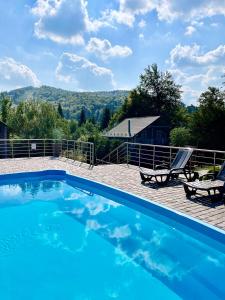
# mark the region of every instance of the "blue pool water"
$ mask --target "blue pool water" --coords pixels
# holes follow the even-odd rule
[[[90,183],[85,185],[73,180],[71,176],[52,176],[32,177],[9,177],[0,179],[0,300],[81,300],[94,299],[98,300],[117,299],[141,300],[158,299],[225,299],[225,261],[224,244],[191,230],[152,211],[141,208],[130,203],[123,204],[124,199],[111,193],[102,195],[103,188],[97,192]]]

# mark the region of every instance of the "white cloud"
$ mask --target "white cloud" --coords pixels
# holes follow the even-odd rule
[[[158,16],[159,20],[171,22],[177,19],[181,19],[187,22],[196,21],[202,20],[207,17],[211,17],[217,15],[225,15],[225,1],[221,0],[200,0],[196,1],[184,0],[137,0],[139,1],[131,0],[119,0],[119,9],[117,10],[112,9],[105,12],[106,19],[108,18],[111,22],[115,21],[120,24],[124,24],[131,27],[134,25],[135,20],[136,16],[140,15],[144,15],[155,10]]]
[[[141,28],[147,27],[146,26],[146,21],[142,19],[138,24],[138,27]]]
[[[37,0],[36,5],[32,9],[32,13],[38,17],[38,20],[35,24],[35,34],[38,38],[43,39],[49,39],[55,42],[65,44],[84,44],[84,40],[83,35],[86,32],[96,31],[100,28],[109,24],[105,21],[97,20],[90,20],[87,9],[87,1],[83,0]]]
[[[104,20],[108,20],[111,24],[112,23],[115,21],[119,24],[128,25],[126,26],[132,27],[135,20],[135,16],[132,14],[128,12],[124,12],[119,10],[107,10],[103,12],[103,18]]]
[[[186,103],[191,103],[196,104],[196,102],[201,93],[209,87],[207,86],[215,86],[220,87],[222,80],[221,76],[224,74],[225,50],[225,46],[221,45],[214,49],[210,51],[203,53],[199,45],[187,46],[189,45],[184,46],[178,45],[170,52],[170,58],[169,62],[172,68],[170,71],[174,77],[177,82],[182,85],[183,95]]]
[[[191,26],[187,26],[186,28],[185,35],[190,36],[196,31],[196,28],[195,27],[190,25]]]
[[[95,55],[100,57],[104,60],[105,60],[112,57],[126,57],[131,55],[132,54],[132,50],[129,47],[125,46],[121,46],[117,45],[113,46],[111,45],[110,41],[106,40],[107,39],[102,40],[97,38],[91,38],[86,48],[88,52],[95,53]]]
[[[105,11],[104,15],[104,19],[107,19],[111,21],[115,21],[120,24],[124,24],[131,27],[133,26],[135,20],[135,16],[140,15],[144,15],[154,9],[155,7],[154,1],[144,0],[140,0],[136,1],[132,0],[119,0],[119,10],[111,10]],[[143,22],[141,22],[141,25],[145,25],[143,20]]]
[[[202,52],[199,45],[195,44],[191,46],[190,45],[186,45],[182,46],[181,44],[177,44],[175,48],[171,50],[170,55],[170,62],[172,66],[180,66],[185,67],[183,66],[204,65],[209,65],[209,64],[213,65],[223,63],[225,63],[225,45],[221,45],[214,49],[205,53]]]
[[[139,34],[139,39],[143,40],[144,38],[144,34],[142,33]]]
[[[13,89],[30,85],[34,86],[38,86],[41,84],[34,72],[28,67],[16,61],[12,58],[7,57],[5,58],[0,59],[0,89],[3,90],[9,90]]]
[[[71,85],[73,84],[74,88],[81,90],[100,90],[111,89],[115,87],[114,76],[111,70],[107,68],[101,67],[83,57],[79,56],[75,54],[65,52],[62,55],[56,69],[56,77],[58,80]]]
[[[172,21],[179,18],[180,19],[188,21],[195,20],[200,20],[206,17],[210,17],[216,15],[225,15],[225,1],[217,0],[200,0],[196,1],[184,0],[183,1],[177,0],[163,0],[161,1],[156,1],[156,9],[160,20]]]

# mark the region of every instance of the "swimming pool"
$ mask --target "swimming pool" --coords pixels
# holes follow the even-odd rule
[[[225,237],[224,232],[205,225],[192,219],[124,192],[78,177],[70,175],[63,171],[44,171],[0,176],[0,300],[35,300],[39,299],[46,300],[127,299],[131,300],[160,299],[225,299]]]

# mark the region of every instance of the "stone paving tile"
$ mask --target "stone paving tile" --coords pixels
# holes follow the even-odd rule
[[[0,160],[0,173],[11,173],[27,171],[34,171],[50,169],[60,169],[65,170],[75,175],[83,177],[103,183],[116,187],[161,204],[173,209],[204,221],[225,230],[225,207],[224,203],[218,203],[211,205],[207,198],[200,197],[200,198],[187,199],[183,190],[182,181],[178,184],[171,183],[169,186],[160,188],[153,184],[145,185],[141,184],[140,176],[138,170],[134,168],[129,168],[122,165],[102,165],[89,169],[87,165],[72,161],[64,158],[57,159],[47,158],[8,159],[10,160]]]

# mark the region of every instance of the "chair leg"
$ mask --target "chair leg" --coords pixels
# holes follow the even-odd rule
[[[188,171],[190,172],[184,171],[185,179],[186,177],[187,182],[192,182],[198,179],[199,179],[199,173],[194,171],[195,172]]]
[[[159,185],[162,185],[167,183],[170,179],[170,175],[159,175],[155,176],[156,183]],[[166,177],[164,181],[163,178],[165,177]],[[159,179],[160,176],[160,181]]]
[[[184,190],[186,194],[187,197],[191,196],[196,194],[197,190],[193,188],[190,188],[188,185],[184,184]]]
[[[153,176],[150,176],[146,175],[141,172],[140,173],[141,179],[143,183],[146,182],[151,181],[152,177]]]

